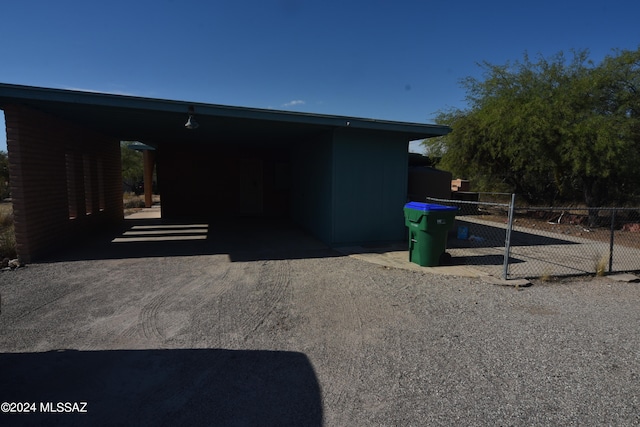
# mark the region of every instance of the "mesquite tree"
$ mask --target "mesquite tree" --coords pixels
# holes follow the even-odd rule
[[[484,70],[483,79],[468,78],[462,82],[467,94],[468,108],[441,112],[436,119],[438,123],[451,126],[453,130],[448,136],[423,141],[428,150],[441,158],[439,167],[450,170],[458,176],[471,179],[485,188],[514,191],[533,202],[581,201],[591,208],[611,203],[624,203],[631,197],[640,195],[640,91],[640,49],[633,51],[616,51],[597,65],[589,60],[587,51],[574,52],[570,59],[559,53],[550,58],[539,57],[534,60],[525,55],[523,61],[503,65],[481,64]]]

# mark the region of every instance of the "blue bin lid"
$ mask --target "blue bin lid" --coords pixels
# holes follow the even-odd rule
[[[419,202],[410,202],[403,206],[407,209],[422,211],[457,211],[458,207],[427,203]]]

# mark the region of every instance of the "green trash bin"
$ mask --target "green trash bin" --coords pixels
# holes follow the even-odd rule
[[[416,202],[409,202],[404,207],[405,219],[405,223],[409,230],[409,261],[422,266],[439,266],[441,257],[445,252],[448,232],[452,227],[458,208],[449,206]]]

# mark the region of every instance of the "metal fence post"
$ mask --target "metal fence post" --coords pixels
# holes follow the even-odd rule
[[[511,196],[511,200],[509,208],[508,219],[508,224],[506,232],[505,245],[505,249],[503,269],[503,279],[506,280],[508,279],[509,262],[510,248],[511,233],[513,226],[513,220],[515,205],[515,199],[516,195],[514,192]]]
[[[614,242],[615,220],[616,213],[616,209],[614,208],[611,212],[611,216],[610,237],[610,241],[609,262],[609,273],[613,272],[612,266],[613,268],[613,258]]]

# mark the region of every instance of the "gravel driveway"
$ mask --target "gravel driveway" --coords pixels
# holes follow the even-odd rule
[[[615,283],[603,278],[574,279],[517,289],[487,284],[479,279],[437,275],[380,266],[311,245],[298,249],[281,241],[278,252],[258,244],[252,252],[196,249],[188,256],[138,252],[136,256],[73,256],[0,274],[1,313],[0,320],[0,401],[35,403],[36,413],[0,414],[0,424],[92,424],[323,425],[332,426],[417,425],[640,425],[640,283]],[[52,413],[58,403],[86,403],[86,413]]]

